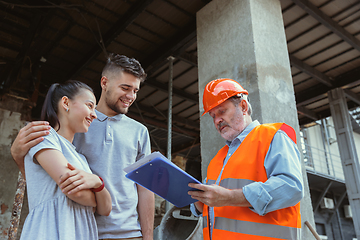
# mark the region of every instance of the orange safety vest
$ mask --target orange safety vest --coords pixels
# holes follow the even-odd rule
[[[274,211],[261,216],[246,207],[224,206],[226,207],[214,207],[214,224],[212,234],[212,240],[216,240],[247,239],[251,240],[286,239],[297,239],[299,231],[301,227],[300,202],[294,206]],[[263,124],[256,127],[251,131],[228,161],[223,171],[220,182],[220,186],[230,189],[239,189],[248,184],[254,182],[264,182],[268,179],[264,165],[264,161],[271,142],[276,132],[281,128],[296,144],[296,135],[294,129],[283,123],[276,123],[274,124]],[[229,149],[226,144],[211,161],[208,167],[207,174],[207,184],[214,184],[216,181],[223,167],[224,160]],[[204,205],[203,214],[203,236],[205,240],[210,240],[210,233],[208,213],[208,206]]]

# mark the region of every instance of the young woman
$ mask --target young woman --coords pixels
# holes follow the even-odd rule
[[[21,239],[65,239],[83,240],[99,239],[94,214],[94,210],[101,215],[109,215],[112,207],[110,194],[104,187],[104,183],[100,176],[92,174],[85,157],[77,152],[72,142],[75,132],[87,132],[92,121],[97,117],[95,111],[96,100],[91,88],[82,82],[70,80],[63,84],[53,84],[48,91],[42,110],[41,119],[49,122],[51,128],[48,135],[37,145],[31,148],[25,158],[25,170],[29,208],[29,212],[22,230]],[[71,175],[78,178],[75,186],[67,185],[59,180],[65,175]]]

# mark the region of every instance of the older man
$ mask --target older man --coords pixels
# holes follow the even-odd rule
[[[203,234],[205,240],[234,239],[299,239],[301,225],[300,206],[299,202],[303,196],[303,188],[299,152],[296,146],[296,136],[294,130],[289,126],[283,123],[264,124],[260,125],[258,121],[252,121],[251,114],[251,106],[249,102],[248,93],[240,84],[231,79],[219,79],[209,82],[205,88],[203,98],[204,114],[209,113],[217,130],[226,141],[226,145],[219,151],[209,164],[204,185],[198,184],[189,184],[190,187],[196,188],[203,191],[189,191],[191,196],[199,201],[191,206],[193,212],[197,215],[203,214]]]

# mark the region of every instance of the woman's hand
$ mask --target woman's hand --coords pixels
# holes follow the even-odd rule
[[[102,182],[98,176],[75,168],[69,162],[67,166],[70,170],[71,170],[60,177],[59,186],[63,193],[68,194],[74,194],[82,190],[86,189],[97,188],[101,186]]]

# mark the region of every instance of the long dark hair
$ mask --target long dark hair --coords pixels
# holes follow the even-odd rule
[[[59,131],[60,127],[60,123],[58,117],[58,104],[63,96],[67,96],[70,100],[74,99],[76,95],[80,92],[81,89],[85,89],[90,91],[94,93],[91,87],[79,81],[75,80],[69,80],[64,83],[56,83],[51,85],[48,91],[42,108],[41,115],[41,120],[48,121],[51,127],[55,128],[57,125]]]

